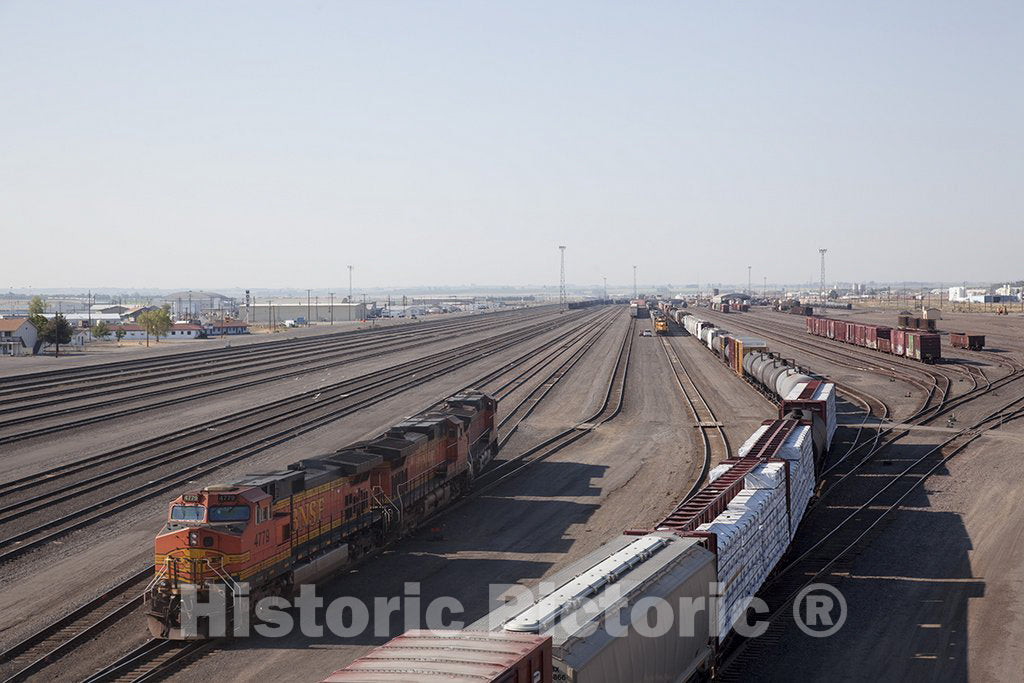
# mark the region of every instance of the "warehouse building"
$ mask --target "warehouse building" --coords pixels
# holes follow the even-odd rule
[[[367,304],[359,303],[335,302],[332,307],[331,302],[308,303],[291,300],[279,303],[270,301],[239,306],[239,319],[253,325],[280,325],[288,320],[304,323],[308,321],[323,323],[355,321],[367,319]]]

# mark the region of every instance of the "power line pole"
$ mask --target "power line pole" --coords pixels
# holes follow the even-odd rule
[[[560,252],[560,284],[559,303],[560,311],[565,310],[566,298],[565,275],[565,254],[566,246],[559,246]]]
[[[348,319],[350,322],[352,318],[351,314],[352,303],[352,280],[353,266],[348,264],[349,277],[348,312]]]
[[[310,296],[311,290],[307,288],[307,309],[306,324],[307,326],[311,325],[311,315]]]
[[[752,266],[748,265],[748,285],[747,294],[752,296],[751,275],[751,270]]]
[[[603,281],[604,285],[603,289],[604,299],[606,300],[608,299],[607,286],[607,278],[603,276]]]
[[[824,302],[826,293],[825,292],[826,273],[825,272],[825,256],[828,250],[827,248],[819,248],[821,266],[820,267],[820,300]]]
[[[330,323],[333,327],[334,321],[334,293],[330,292]]]
[[[766,280],[767,280],[766,276],[764,276],[763,287],[762,297],[766,299]]]
[[[633,295],[634,300],[638,298],[637,285],[637,266],[633,264],[633,284],[634,286],[633,291]]]

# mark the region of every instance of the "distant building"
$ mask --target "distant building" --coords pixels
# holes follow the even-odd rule
[[[196,290],[171,293],[160,297],[160,303],[166,303],[170,304],[173,316],[178,319],[192,319],[199,318],[204,312],[217,311],[224,311],[232,316],[238,305],[236,299],[218,293]]]
[[[119,316],[129,311],[129,307],[118,304],[113,304],[107,303],[105,304],[94,304],[90,307],[90,311],[94,313],[115,314]]]
[[[248,323],[260,325],[283,324],[285,320],[306,320],[308,315],[310,321],[322,323],[351,321],[364,320],[367,314],[367,306],[361,303],[334,302],[333,307],[333,319],[331,302],[307,305],[305,301],[299,302],[294,300],[279,303],[261,302],[247,306],[243,305],[239,308],[239,319]]]
[[[203,330],[201,326],[189,323],[175,323],[166,335],[161,336],[160,340],[180,340],[197,338],[203,335]],[[122,340],[145,340],[147,336],[145,326],[135,324],[111,325],[109,333],[102,339],[109,340],[116,340],[118,330],[123,332]],[[150,340],[156,340],[151,335]]]
[[[122,314],[121,317],[124,320],[137,321],[140,315],[148,311],[159,310],[159,306],[141,306],[132,308]]]
[[[92,312],[88,313],[71,313],[63,314],[63,316],[73,327],[82,328],[93,326],[102,321],[108,324],[119,324],[121,321],[121,316],[117,313],[111,313]],[[56,313],[45,313],[44,316],[49,319],[54,317]]]
[[[0,318],[0,355],[21,355],[35,353],[38,333],[34,325],[26,318]]]
[[[224,321],[217,321],[205,323],[203,328],[207,336],[236,335],[249,333],[249,325],[242,321],[229,319]]]

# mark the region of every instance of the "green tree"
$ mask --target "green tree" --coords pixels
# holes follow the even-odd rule
[[[106,322],[100,321],[91,328],[92,337],[96,339],[101,339],[105,337],[110,333],[110,329]]]
[[[47,307],[41,296],[36,295],[32,298],[28,308],[29,314],[29,321],[36,327],[37,332],[41,333],[48,322],[44,315]]]
[[[71,325],[61,314],[57,314],[46,322],[41,332],[41,336],[44,343],[49,344],[54,344],[56,349],[55,356],[59,357],[59,347],[61,343],[66,344],[70,342],[73,334],[73,329]]]
[[[160,337],[166,335],[173,325],[169,313],[169,307],[165,306],[164,308],[144,312],[138,318],[139,323],[146,329],[147,337],[147,347],[149,344],[149,336],[155,337],[158,343]]]
[[[122,327],[118,327],[115,331],[115,336],[119,346],[121,341],[125,337],[125,332]]]

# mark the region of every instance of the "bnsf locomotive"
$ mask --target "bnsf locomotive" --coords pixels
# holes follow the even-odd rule
[[[184,493],[170,503],[167,523],[155,540],[155,575],[145,594],[149,629],[155,637],[174,639],[205,638],[206,628],[187,634],[181,626],[181,598],[183,587],[195,587],[199,600],[207,601],[211,584],[221,584],[230,596],[247,582],[250,605],[267,595],[287,595],[304,583],[310,583],[339,570],[416,525],[465,491],[497,452],[496,399],[480,392],[466,390],[398,424],[380,436],[322,456],[301,460],[284,470],[251,475],[236,482]]]

